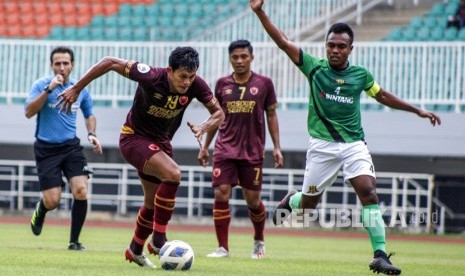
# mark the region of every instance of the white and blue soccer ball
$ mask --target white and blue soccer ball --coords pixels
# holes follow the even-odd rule
[[[171,240],[173,241],[166,242],[159,252],[159,258],[161,266],[164,270],[189,270],[192,266],[194,262],[194,252],[191,246],[184,241],[176,240]]]

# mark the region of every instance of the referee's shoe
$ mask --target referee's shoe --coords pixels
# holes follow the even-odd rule
[[[41,201],[37,202],[35,210],[31,219],[31,229],[34,235],[39,236],[41,233],[45,217],[45,214],[40,211],[40,202]]]

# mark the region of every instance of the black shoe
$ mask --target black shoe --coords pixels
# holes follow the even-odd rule
[[[37,236],[41,234],[42,229],[45,217],[45,214],[41,214],[40,209],[40,202],[41,201],[37,202],[35,210],[31,219],[31,229],[33,233],[33,234]]]
[[[82,251],[86,249],[81,243],[77,242],[75,242],[77,243],[71,242],[68,247],[68,250]]]
[[[292,191],[287,194],[275,208],[273,211],[272,216],[272,220],[274,225],[278,226],[283,224],[284,220],[291,214],[292,210],[289,204],[290,199],[292,195],[293,195],[297,192],[296,191]]]
[[[395,254],[393,252],[388,255],[384,252],[380,250],[376,250],[374,255],[374,259],[370,262],[369,267],[371,271],[372,269],[374,274],[375,272],[379,273],[382,273],[388,275],[400,275],[402,270],[396,267],[391,263],[389,258]]]

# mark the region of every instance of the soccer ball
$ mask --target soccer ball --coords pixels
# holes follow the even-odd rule
[[[162,268],[166,270],[189,270],[193,264],[194,260],[194,252],[190,245],[183,241],[177,240],[166,242],[159,252],[159,257],[160,263]]]

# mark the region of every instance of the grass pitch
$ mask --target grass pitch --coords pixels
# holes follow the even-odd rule
[[[368,268],[372,253],[368,238],[340,238],[304,237],[266,234],[266,258],[262,260],[250,260],[252,245],[252,234],[230,233],[230,249],[231,257],[226,259],[211,259],[204,257],[217,247],[215,232],[191,232],[169,231],[168,238],[184,240],[192,246],[195,252],[195,261],[191,271],[181,271],[147,270],[124,260],[124,251],[133,236],[133,229],[85,227],[81,235],[81,240],[88,249],[84,252],[76,252],[68,251],[69,226],[55,226],[46,224],[40,237],[36,237],[31,233],[29,225],[9,224],[0,224],[0,275],[35,275],[86,275],[182,275],[310,275],[372,275]],[[394,264],[402,268],[402,275],[465,275],[465,244],[449,244],[415,241],[388,241],[388,250],[394,250],[397,254],[392,259]],[[148,257],[159,267],[158,259],[152,255]]]

